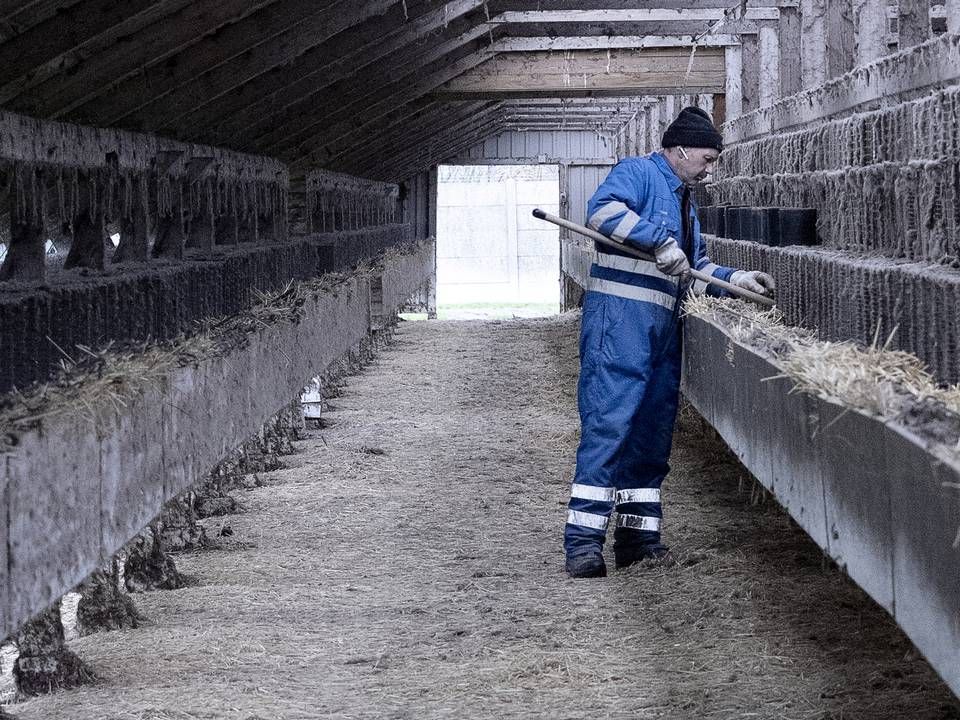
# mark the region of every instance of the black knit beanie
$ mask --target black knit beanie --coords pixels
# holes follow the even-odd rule
[[[722,136],[715,127],[709,115],[701,109],[693,106],[683,108],[676,118],[667,128],[662,138],[662,147],[666,148],[680,146],[695,148],[712,148],[720,152],[723,147]]]

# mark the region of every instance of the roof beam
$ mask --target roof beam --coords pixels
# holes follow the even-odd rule
[[[696,9],[651,9],[647,8],[578,10],[505,11],[490,20],[494,23],[520,24],[529,23],[603,23],[692,21],[713,23],[725,19],[741,19],[738,14],[728,14],[729,10],[722,7]],[[761,20],[775,21],[779,19],[779,9],[774,8],[748,8],[743,19],[756,21]]]
[[[2,32],[0,32],[0,42],[4,41],[17,35],[61,11],[75,4],[81,0],[0,0],[0,19],[2,26]]]
[[[724,55],[720,49],[706,48],[693,55],[684,50],[672,48],[606,51],[567,51],[561,55],[549,52],[507,53],[486,61],[482,65],[447,82],[433,94],[437,97],[465,99],[534,97],[539,96],[559,97],[644,94],[655,95],[723,92],[725,84]]]
[[[450,103],[426,102],[422,99],[400,107],[389,116],[368,127],[361,134],[351,135],[338,146],[330,149],[330,159],[324,166],[334,166],[345,162],[356,163],[359,159],[380,153],[383,148],[402,136],[410,137],[422,129],[432,127],[435,132],[451,121]],[[469,107],[478,111],[490,106],[487,102],[462,103],[459,107]],[[457,116],[461,114],[458,107]]]
[[[400,106],[359,132],[350,135],[337,145],[329,147],[329,161],[324,163],[324,167],[333,167],[344,155],[365,153],[383,142],[385,137],[402,130],[409,123],[416,122],[425,117],[429,117],[433,121],[439,121],[444,118],[439,114],[450,104],[438,102],[432,99],[422,97],[409,103]]]
[[[346,170],[369,156],[381,156],[388,152],[397,138],[403,146],[415,146],[443,130],[450,122],[452,117],[459,117],[468,113],[479,112],[484,106],[477,103],[461,107],[453,107],[448,103],[431,102],[420,109],[398,114],[389,124],[375,125],[368,129],[362,138],[351,135],[344,144],[346,149],[334,152],[334,158],[324,166]],[[540,117],[547,121],[561,122],[570,116],[565,113],[582,113],[595,124],[598,120],[608,122],[618,126],[634,115],[649,103],[639,103],[627,106],[600,106],[588,101],[579,101],[572,107],[571,101],[556,101],[551,105],[536,101],[532,104],[513,105],[513,101],[501,104],[503,116],[516,118],[518,114],[529,112],[534,117]]]
[[[5,84],[26,74],[31,70],[88,41],[92,38],[146,10],[161,0],[127,0],[123,3],[103,2],[99,0],[85,0],[62,9],[53,16],[15,36],[7,39],[0,45],[0,84]]]
[[[267,154],[279,154],[293,161],[305,148],[309,151],[317,146],[314,138],[319,132],[323,144],[334,141],[385,115],[391,110],[431,91],[441,84],[474,67],[489,57],[487,51],[477,48],[485,36],[475,28],[468,33],[435,47],[427,46],[404,64],[387,68],[373,75],[370,81],[347,97],[313,96],[287,110],[284,114],[291,119],[282,125],[271,124],[267,133],[257,138],[252,147],[261,148]]]
[[[373,176],[381,178],[390,178],[398,181],[424,170],[428,170],[434,165],[433,158],[439,150],[442,154],[449,145],[488,134],[500,125],[500,119],[494,111],[491,115],[473,119],[472,124],[468,130],[458,130],[455,139],[445,134],[436,136],[431,140],[431,150],[424,149],[420,154],[405,152],[367,166],[362,171],[365,176]]]
[[[417,85],[417,74],[425,72],[424,68],[447,56],[447,63],[455,61],[464,54],[475,51],[479,41],[488,36],[475,21],[468,16],[454,21],[428,43],[420,42],[365,68],[359,76],[352,74],[329,86],[325,84],[289,105],[259,117],[245,118],[243,126],[238,128],[231,143],[234,147],[263,148],[269,153],[280,152],[279,145],[293,146],[316,131],[311,130],[302,135],[296,134],[329,122],[326,118],[348,106],[359,116],[364,106],[372,104],[403,81],[409,86]]]
[[[739,36],[726,34],[720,35],[709,35],[695,42],[695,35],[680,35],[660,36],[656,35],[624,36],[563,37],[551,36],[507,37],[496,40],[492,48],[497,52],[517,52],[585,50],[672,47],[690,48],[695,44],[699,47],[722,47],[740,44]]]
[[[439,143],[443,143],[451,136],[455,136],[473,132],[478,125],[482,125],[491,121],[500,122],[500,109],[496,104],[472,116],[458,121],[436,130],[422,143],[418,146],[408,145],[388,155],[380,154],[369,156],[357,166],[360,172],[368,174],[376,172],[378,168],[385,168],[409,162],[408,158],[425,157],[428,151]]]
[[[142,126],[148,124],[162,132],[175,132],[176,120],[181,120],[244,84],[274,69],[282,68],[313,48],[321,45],[340,33],[387,12],[399,0],[368,0],[364,3],[347,0],[333,4],[323,12],[295,21],[295,13],[278,22],[277,12],[271,13],[271,18],[279,32],[273,34],[270,28],[246,28],[244,34],[264,40],[233,57],[199,75],[194,79],[141,108],[124,120]],[[244,42],[238,28],[237,47]]]
[[[439,133],[447,132],[451,128],[461,128],[466,123],[475,122],[478,117],[500,110],[500,103],[473,103],[454,109],[448,106],[436,108],[405,127],[395,129],[390,133],[379,137],[380,142],[368,146],[359,151],[341,157],[344,161],[337,165],[363,166],[368,163],[380,162],[429,142]]]
[[[284,155],[294,167],[304,163],[309,164],[321,164],[340,140],[371,124],[398,106],[425,95],[447,80],[458,75],[483,61],[484,56],[480,53],[472,53],[451,64],[439,63],[425,76],[420,77],[417,84],[409,86],[403,82],[393,86],[392,91],[381,100],[364,109],[362,115],[357,116],[349,109],[333,117],[329,124],[324,123],[319,131],[301,142],[298,146]]]
[[[637,8],[638,2],[634,0],[490,0],[491,14],[498,14],[505,11],[558,11],[581,10],[632,10]],[[735,3],[724,0],[655,0],[646,4],[650,9],[665,10],[714,9],[727,10]],[[748,8],[793,7],[799,6],[799,0],[747,0],[746,4]]]
[[[156,128],[147,109],[157,110],[165,102],[179,106],[203,83],[201,76],[235,59],[242,65],[246,54],[259,60],[272,49],[281,53],[285,42],[308,43],[313,36],[320,41],[371,15],[382,13],[384,9],[398,0],[371,0],[360,5],[350,0],[340,0],[319,4],[311,0],[283,0],[220,30],[192,46],[174,61],[158,63],[144,69],[143,73],[119,85],[109,96],[88,104],[78,110],[84,121],[96,125],[120,125],[151,129]],[[166,97],[178,90],[177,95]]]
[[[61,118],[99,97],[112,92],[126,80],[144,74],[144,69],[172,57],[184,49],[193,45],[222,25],[232,23],[279,0],[222,0],[206,3],[178,0],[167,3],[164,15],[134,33],[113,33],[110,43],[88,53],[70,53],[62,58],[63,64],[57,74],[38,78],[34,73],[29,84],[8,85],[0,91],[0,102],[15,110],[45,117]],[[77,113],[73,118],[82,122],[82,113]],[[24,93],[11,101],[12,96]]]
[[[516,37],[537,37],[542,36],[557,37],[656,36],[681,36],[688,35],[708,37],[712,24],[705,21],[675,20],[656,22],[587,22],[583,23],[571,22],[543,22],[499,25],[503,36]],[[758,24],[750,20],[731,20],[712,31],[730,35],[758,34]]]
[[[440,7],[417,14],[411,5],[409,18],[405,20],[401,7],[397,6],[383,17],[339,34],[328,42],[312,49],[290,64],[275,68],[238,87],[202,108],[178,119],[173,128],[179,136],[196,137],[206,142],[228,143],[235,139],[237,133],[257,120],[273,115],[323,88],[356,75],[363,68],[404,49],[461,17],[482,7],[484,0],[453,0]]]
[[[443,134],[436,137],[429,148],[424,148],[420,152],[410,151],[384,165],[382,171],[382,177],[397,178],[402,179],[422,170],[427,170],[448,160],[453,160],[457,155],[490,135],[498,133],[503,120],[496,112],[481,120],[470,130],[466,131],[461,130]]]

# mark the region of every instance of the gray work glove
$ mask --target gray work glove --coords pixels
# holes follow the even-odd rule
[[[774,278],[766,273],[759,271],[748,271],[738,270],[731,275],[730,280],[731,284],[756,293],[764,295],[772,295],[776,288]]]
[[[684,252],[678,245],[675,239],[671,237],[655,250],[655,255],[657,268],[666,275],[686,277],[691,270],[689,262]]]

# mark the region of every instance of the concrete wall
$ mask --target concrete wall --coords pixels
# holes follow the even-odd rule
[[[530,303],[559,302],[559,230],[532,217],[532,211],[536,206],[556,214],[559,210],[559,178],[556,166],[532,166],[522,169],[515,166],[494,166],[441,167],[438,187],[437,294],[438,304],[487,303]]]
[[[294,310],[237,323],[195,354],[191,362],[162,369],[131,360],[123,383],[106,392],[85,392],[83,383],[71,387],[70,395],[40,414],[44,417],[10,423],[5,430],[6,454],[0,454],[0,637],[6,636],[28,618],[75,586],[145,526],[169,500],[188,488],[299,394],[304,385],[336,359],[357,346],[378,319],[389,316],[426,281],[432,268],[433,242],[410,245],[404,254],[389,253],[378,269],[312,288]],[[110,395],[122,396],[122,404]]]
[[[793,381],[782,376],[780,367],[755,349],[734,340],[717,323],[691,316],[685,323],[683,393],[714,427],[744,464],[821,548],[893,617],[956,694],[960,692],[960,556],[956,551],[960,513],[960,464],[955,450],[938,444],[916,427],[878,419],[814,395],[795,391]]]

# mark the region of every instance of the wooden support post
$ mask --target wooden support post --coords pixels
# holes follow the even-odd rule
[[[149,252],[150,220],[147,178],[138,176],[130,179],[131,206],[121,218],[120,229],[120,240],[112,259],[112,263],[131,262],[143,262],[148,260]]]
[[[229,183],[224,186],[222,191],[224,196],[218,207],[218,211],[215,215],[215,245],[239,245],[239,225],[237,215],[237,206],[235,190]],[[218,212],[222,207],[222,213]]]
[[[428,200],[427,229],[427,236],[435,238],[437,234],[438,218],[438,188],[439,182],[438,167],[434,166],[430,170],[427,177],[427,196]]]
[[[931,35],[930,14],[930,0],[899,0],[899,45],[900,49],[916,46],[930,39]]]
[[[771,21],[764,21],[760,24],[758,37],[759,53],[758,82],[758,91],[759,107],[769,107],[777,102],[780,96],[780,48],[777,24]]]
[[[760,64],[759,51],[759,36],[745,35],[741,37],[742,42],[741,109],[743,114],[756,110],[759,106],[759,68]]]
[[[185,243],[183,208],[183,191],[182,184],[179,179],[171,180],[171,207],[168,214],[158,214],[157,231],[154,246],[152,252],[154,258],[183,259]]]
[[[853,14],[856,31],[855,59],[857,66],[865,65],[887,54],[887,0],[853,0]]]
[[[10,211],[10,237],[6,255],[0,270],[0,280],[14,280],[29,281],[42,280],[45,274],[45,250],[46,238],[41,196],[44,186],[41,171],[32,168],[15,167],[12,180]]]
[[[239,231],[235,207],[228,207],[223,215],[216,217],[215,222],[215,243],[218,245],[238,245],[239,241],[238,232]]]
[[[712,109],[712,118],[715,125],[719,128],[727,121],[726,106],[726,97],[722,94],[717,94],[713,96]]]
[[[258,214],[258,230],[260,242],[265,244],[275,242],[278,240],[276,232],[275,221],[274,216],[266,209],[261,209]]]
[[[257,222],[257,215],[255,207],[247,204],[245,207],[239,208],[237,212],[238,226],[238,242],[243,243],[254,243],[258,242]]]
[[[801,88],[806,89],[817,87],[823,84],[827,80],[826,45],[826,0],[801,0],[800,5],[801,29]]]
[[[648,116],[645,109],[638,111],[637,120],[638,129],[637,136],[637,149],[638,155],[644,155],[649,152],[648,139],[649,135],[648,124]]]
[[[787,97],[800,91],[802,87],[801,74],[801,63],[796,61],[801,55],[801,22],[797,7],[780,7],[779,40],[780,97]]]
[[[214,242],[214,216],[212,180],[208,179],[194,185],[193,191],[197,200],[193,203],[186,242],[186,247],[197,249],[202,255],[208,255],[212,253]]]
[[[104,268],[105,250],[105,237],[104,218],[99,189],[95,178],[82,171],[79,175],[79,204],[72,224],[73,238],[70,250],[64,264],[64,269],[83,268],[100,270]]]
[[[831,79],[841,76],[853,68],[855,60],[855,39],[856,35],[853,16],[852,0],[827,0],[826,28],[827,48],[827,79]]]
[[[664,129],[671,124],[676,117],[679,111],[677,104],[676,99],[673,95],[669,95],[664,98],[664,113],[663,117],[665,122]]]
[[[647,118],[647,130],[648,134],[647,141],[647,153],[652,152],[659,148],[658,141],[659,121],[658,108],[655,104],[647,107],[645,111]]]

